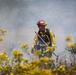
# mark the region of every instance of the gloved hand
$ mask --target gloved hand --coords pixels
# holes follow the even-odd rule
[[[31,51],[32,55],[34,52],[34,48],[32,48]]]

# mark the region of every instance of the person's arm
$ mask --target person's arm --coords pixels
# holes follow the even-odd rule
[[[37,43],[38,39],[38,35],[35,35],[34,40],[33,38],[32,48],[34,48],[34,47]]]
[[[54,33],[53,34],[52,30],[50,30],[50,38],[52,41],[52,47],[55,47],[56,45],[56,41]]]

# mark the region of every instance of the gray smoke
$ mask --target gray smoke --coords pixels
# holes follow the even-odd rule
[[[58,53],[63,51],[66,44],[65,40],[64,40],[66,35],[68,35],[72,36],[74,42],[76,42],[76,32],[75,34],[76,28],[76,0],[0,0],[0,27],[7,30],[7,32],[5,36],[4,35],[5,39],[3,42],[0,42],[0,51],[1,51],[5,48],[7,52],[12,52],[9,49],[9,47],[14,47],[12,48],[20,49],[19,45],[22,43],[28,43],[30,46],[31,48],[32,41],[35,34],[34,31],[37,31],[38,29],[36,25],[36,23],[39,19],[43,19],[47,22],[48,22],[47,28],[52,29],[55,34],[57,42],[57,46],[56,51]]]

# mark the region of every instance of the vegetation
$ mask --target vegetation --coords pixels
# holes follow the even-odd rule
[[[76,75],[76,65],[75,67],[76,63],[76,58],[74,58],[74,61],[69,64],[71,65],[67,66],[65,62],[60,64],[58,61],[58,65],[56,65],[52,67],[52,66],[56,61],[56,59],[45,57],[43,57],[39,59],[37,59],[40,54],[41,54],[40,50],[35,51],[34,54],[36,57],[37,58],[33,58],[30,62],[28,58],[24,58],[23,56],[24,56],[22,52],[20,51],[22,50],[12,50],[11,57],[7,57],[9,56],[5,53],[7,52],[4,52],[0,53],[0,75]],[[67,44],[66,50],[71,51],[69,52],[73,55],[76,55],[76,44],[73,42],[72,41],[70,37],[71,36],[67,36],[65,40],[70,42],[68,44],[68,46]],[[28,50],[29,46],[29,45],[25,43],[22,43],[20,47],[26,51],[29,56],[30,54]],[[54,52],[53,51],[51,47],[47,47],[46,53],[48,51]],[[6,32],[6,30],[0,29],[1,33],[4,35]],[[2,40],[0,36],[0,41],[3,41],[3,38]]]

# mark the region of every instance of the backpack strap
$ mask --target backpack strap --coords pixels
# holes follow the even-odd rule
[[[48,35],[49,40],[50,38],[50,29],[46,29],[46,35]]]
[[[47,29],[45,30],[47,30],[47,34],[49,38],[50,42],[49,46],[52,46],[52,40],[50,36],[50,32],[53,33],[53,37],[55,38],[55,34],[51,31],[53,30]]]
[[[51,40],[50,35],[50,29],[46,29],[45,35],[46,34],[48,36],[49,40]],[[38,31],[38,33],[41,37],[40,31]]]

